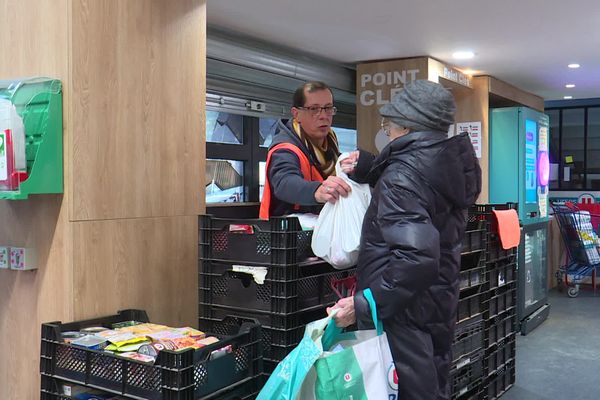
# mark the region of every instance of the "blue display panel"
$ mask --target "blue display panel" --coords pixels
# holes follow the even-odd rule
[[[537,122],[530,120],[525,120],[525,188],[526,196],[525,200],[526,204],[533,204],[537,203],[537,126]]]

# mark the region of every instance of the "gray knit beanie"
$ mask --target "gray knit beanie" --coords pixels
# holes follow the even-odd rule
[[[416,80],[404,86],[403,90],[393,97],[390,102],[379,109],[381,116],[389,119],[397,125],[408,128],[414,131],[427,131],[431,130],[447,132],[451,124],[454,123],[454,116],[456,108],[454,98],[452,94],[440,84],[425,80]]]

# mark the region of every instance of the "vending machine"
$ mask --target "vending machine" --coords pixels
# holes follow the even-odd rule
[[[491,109],[490,113],[489,170],[490,203],[516,203],[522,228],[521,239],[517,254],[517,274],[518,278],[517,313],[522,334],[526,334],[543,322],[548,316],[550,307],[547,303],[547,247],[549,174],[550,170],[548,151],[549,135],[549,120],[547,115],[525,107]]]

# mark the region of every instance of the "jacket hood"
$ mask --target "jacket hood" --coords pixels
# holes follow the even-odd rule
[[[295,145],[307,153],[306,147],[300,138],[292,130],[292,119],[280,119],[277,123],[276,129],[271,146],[272,147],[280,143],[291,143]]]
[[[481,170],[467,132],[450,138],[446,137],[445,132],[429,131],[421,132],[412,132],[389,143],[376,158],[372,172],[375,180],[391,162],[399,163],[415,171],[439,194],[461,209],[474,204],[481,190]]]

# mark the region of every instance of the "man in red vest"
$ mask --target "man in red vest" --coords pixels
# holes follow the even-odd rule
[[[291,112],[293,118],[289,120],[283,119],[278,122],[278,131],[275,135],[267,156],[265,185],[260,212],[260,219],[267,219],[271,216],[279,216],[298,212],[309,213],[319,213],[321,203],[334,202],[341,196],[347,196],[350,190],[349,185],[335,175],[335,165],[339,155],[338,142],[335,134],[331,128],[333,117],[337,111],[333,104],[333,95],[331,89],[323,82],[308,82],[298,88],[294,94]]]

